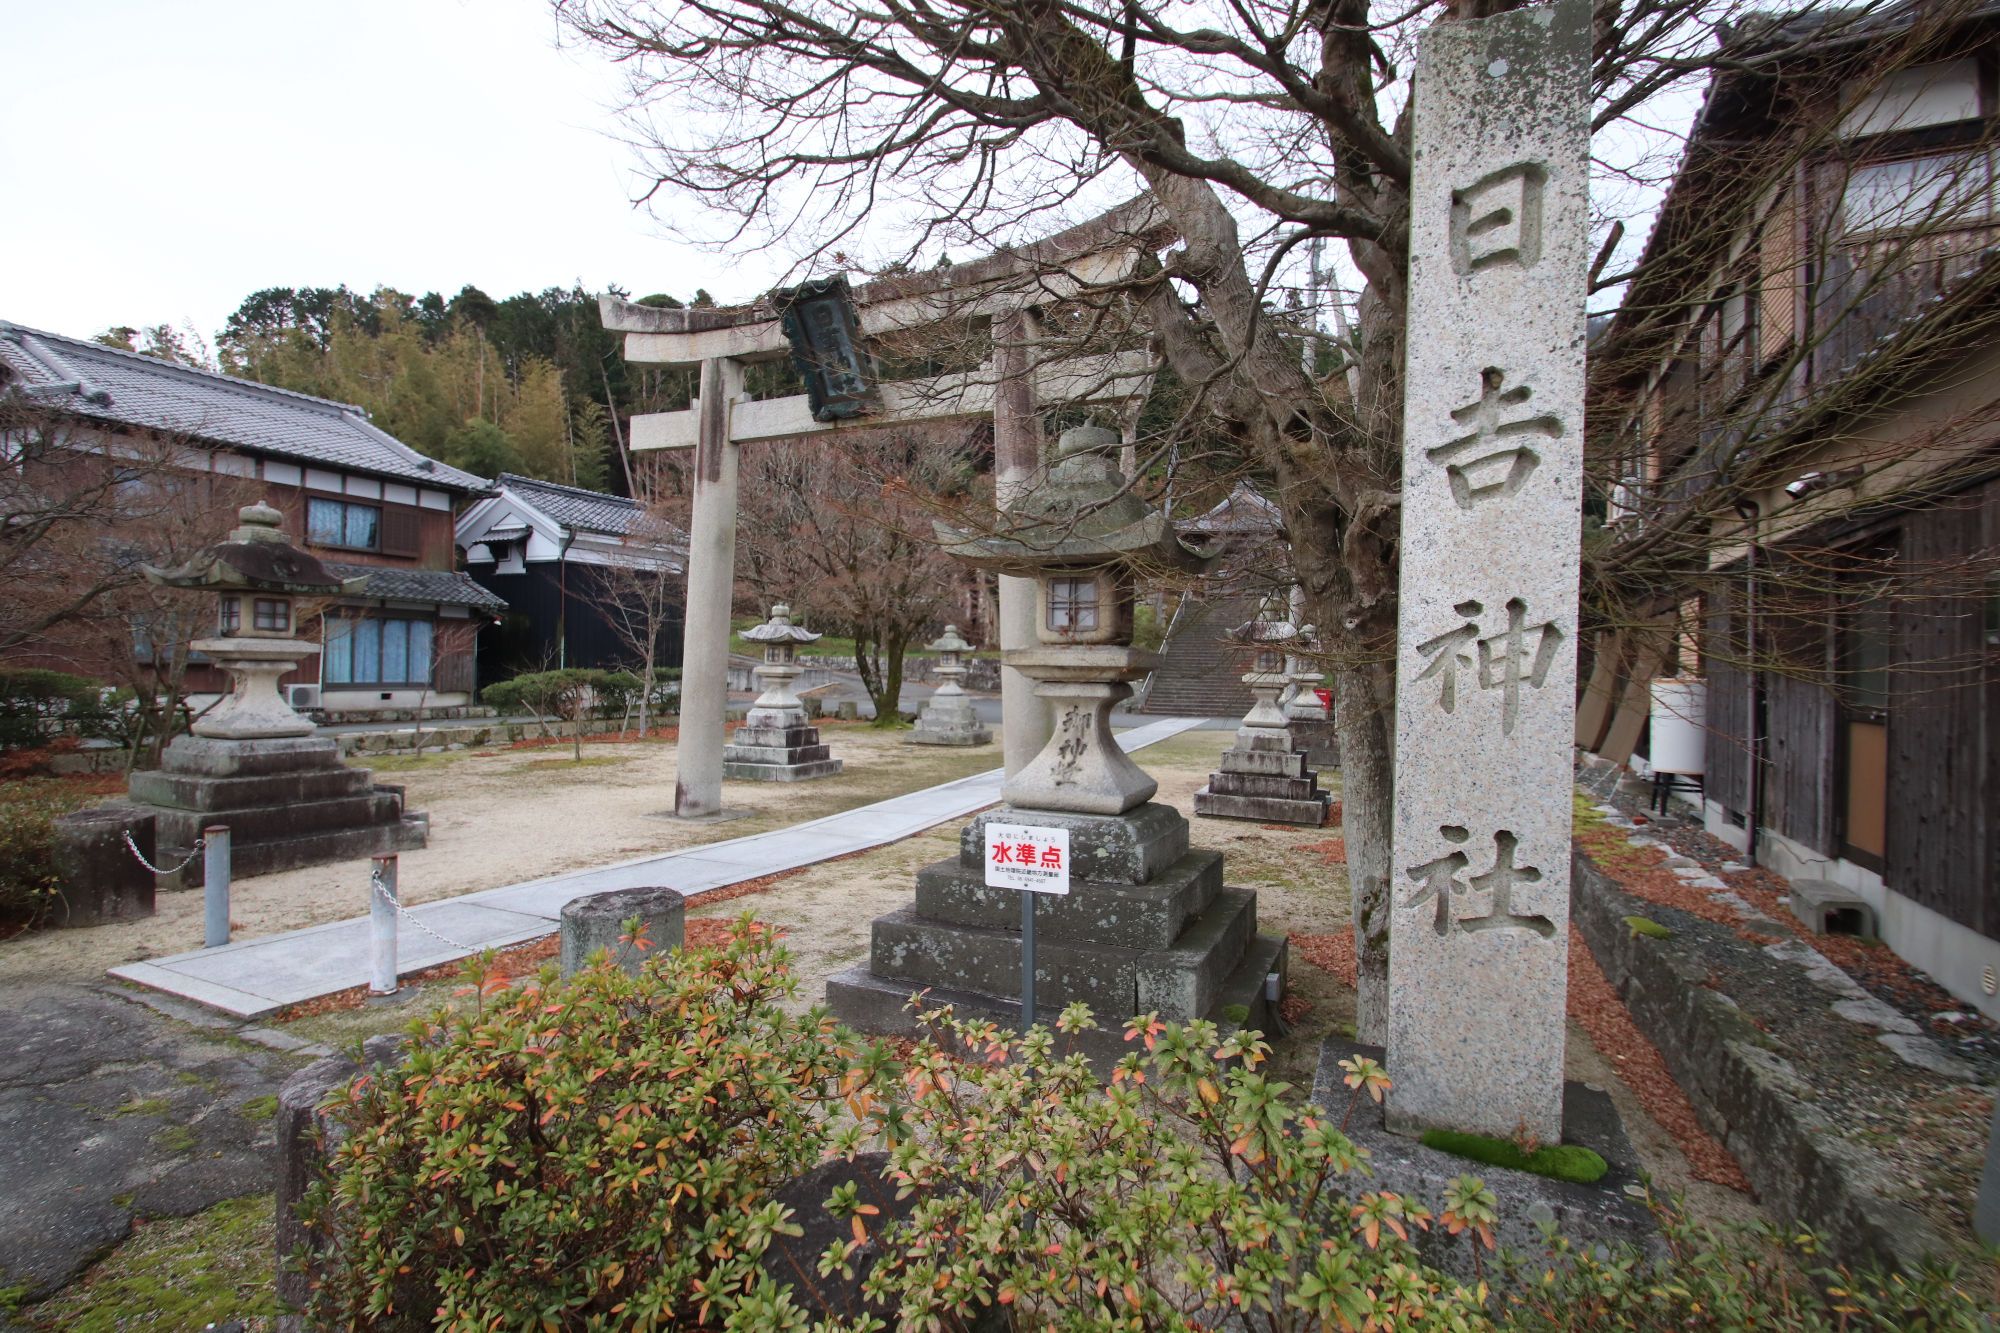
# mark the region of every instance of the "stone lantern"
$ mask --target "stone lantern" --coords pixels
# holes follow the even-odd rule
[[[242,876],[422,847],[427,839],[427,817],[404,811],[400,787],[376,787],[368,770],[344,765],[336,740],[316,736],[313,721],[293,711],[278,693],[278,678],[321,651],[319,645],[298,638],[298,598],[360,594],[367,578],[344,580],[332,575],[318,559],[285,539],[281,511],[260,503],[239,510],[239,527],[177,569],[145,568],[147,579],[164,586],[217,592],[216,635],[190,644],[230,675],[230,693],[166,748],[161,769],[132,774],[130,795],[154,816],[160,860],[179,861],[209,824],[229,826],[232,872]],[[203,862],[197,857],[180,876],[181,888],[200,884]]]
[[[905,743],[959,746],[974,746],[990,743],[991,734],[974,713],[971,698],[961,686],[969,671],[962,658],[973,647],[960,636],[957,626],[948,624],[940,638],[926,647],[940,656],[936,670],[941,684],[931,699],[926,703],[913,732]]]
[[[797,647],[817,641],[822,635],[791,623],[789,605],[775,604],[768,621],[742,633],[746,640],[764,645],[764,661],[752,670],[765,686],[723,753],[723,776],[764,781],[799,781],[838,774],[844,763],[830,757],[829,748],[820,741],[818,728],[809,725],[803,704],[791,687],[804,669],[797,662]]]
[[[1307,756],[1297,750],[1287,711],[1276,702],[1279,692],[1296,680],[1288,651],[1300,636],[1277,597],[1266,598],[1256,619],[1232,630],[1231,638],[1249,651],[1251,669],[1240,678],[1252,690],[1254,701],[1237,732],[1237,742],[1221,755],[1221,767],[1193,797],[1197,815],[1318,826],[1324,822],[1331,797],[1317,785],[1317,772],[1306,768]]]
[[[1223,886],[1222,854],[1189,846],[1189,821],[1175,808],[1150,801],[1158,784],[1125,755],[1112,736],[1108,715],[1158,659],[1131,646],[1133,590],[1141,572],[1204,569],[1211,561],[1182,542],[1166,518],[1131,491],[1116,462],[1122,439],[1116,431],[1088,426],[1063,433],[1050,472],[987,534],[937,526],[946,552],[973,567],[1037,581],[1037,646],[1006,650],[1001,660],[1036,681],[1035,693],[1051,703],[1055,728],[1045,748],[1003,783],[1004,804],[977,817],[961,833],[959,854],[919,871],[914,905],[875,920],[869,961],[831,977],[826,994],[834,1014],[861,1030],[883,1034],[913,1030],[906,1002],[915,991],[928,991],[930,1006],[952,1003],[961,1018],[983,1017],[1011,1027],[1020,1021],[1023,907],[1020,892],[985,884],[985,837],[988,823],[1067,830],[1071,875],[1068,895],[1035,895],[1037,1017],[1046,1022],[1072,1000],[1090,1004],[1105,1036],[1085,1035],[1084,1049],[1109,1063],[1123,1053],[1122,1020],[1149,1011],[1179,1022],[1208,1016],[1226,1027],[1245,1022],[1271,1030],[1267,1007],[1278,995],[1288,955],[1283,940],[1256,934],[1255,892]]]
[[[213,661],[230,676],[231,693],[192,724],[195,736],[236,740],[312,735],[315,724],[290,708],[278,692],[277,681],[305,658],[320,653],[319,645],[296,638],[296,597],[359,593],[366,577],[346,581],[331,574],[315,556],[290,544],[282,530],[283,513],[259,502],[239,510],[239,524],[224,542],[205,548],[186,564],[171,570],[143,567],[147,580],[167,587],[216,589],[219,593],[216,637],[194,640],[190,646]]]
[[[1212,562],[1180,540],[1164,515],[1133,494],[1118,467],[1119,433],[1101,427],[1081,427],[1063,433],[1050,474],[1002,518],[1016,525],[990,534],[971,534],[937,525],[947,553],[974,568],[1033,579],[1037,587],[1036,633],[1041,647],[1007,650],[1002,662],[1036,681],[1035,694],[1050,701],[1056,726],[1044,751],[1010,775],[1002,791],[1006,801],[1034,809],[1115,815],[1142,805],[1158,788],[1112,741],[1108,714],[1157,663],[1156,655],[1131,647],[1135,578],[1140,572],[1199,571]]]
[[[1326,674],[1314,666],[1310,656],[1319,650],[1316,628],[1307,624],[1298,631],[1295,651],[1288,655],[1288,678],[1299,686],[1298,691],[1286,707],[1286,715],[1292,722],[1309,724],[1329,722],[1329,707],[1319,696],[1318,689]]]

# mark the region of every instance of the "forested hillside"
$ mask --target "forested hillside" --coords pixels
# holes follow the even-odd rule
[[[366,295],[342,288],[267,288],[245,298],[220,333],[212,360],[195,339],[169,327],[110,330],[102,341],[361,406],[379,427],[431,456],[486,477],[507,470],[579,486],[630,493],[632,481],[624,446],[631,415],[686,407],[692,386],[688,374],[629,366],[623,359],[621,338],[601,328],[596,295],[577,286],[495,299],[471,285],[449,299],[434,291],[417,298],[386,287]],[[644,303],[679,307],[676,297],[655,295]]]

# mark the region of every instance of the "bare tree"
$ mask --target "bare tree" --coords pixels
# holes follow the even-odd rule
[[[684,572],[663,560],[650,560],[642,563],[595,566],[581,591],[582,599],[599,611],[616,636],[629,663],[637,668],[642,684],[639,706],[639,733],[642,738],[648,733],[650,705],[658,678],[660,645],[668,628],[680,619]]]
[[[899,263],[924,270],[948,248],[1015,243],[1139,190],[1154,210],[1124,236],[1137,264],[1091,283],[1052,265],[1040,323],[995,330],[994,355],[1055,356],[1092,345],[1151,345],[1185,396],[1184,408],[1146,442],[1153,472],[1200,426],[1270,485],[1284,510],[1291,562],[1334,669],[1353,905],[1360,955],[1360,1034],[1380,1041],[1386,1018],[1394,684],[1410,171],[1407,76],[1421,28],[1514,8],[1507,0],[1373,6],[1366,0],[1236,0],[1228,5],[1141,0],[946,0],[872,7],[853,0],[553,0],[567,30],[621,60],[629,78],[629,122],[664,190],[707,207],[678,215],[711,241],[781,245],[806,265],[901,230]],[[1595,6],[1594,111],[1605,245],[1592,280],[1607,292],[1640,276],[1621,263],[1614,211],[1649,208],[1679,148],[1654,126],[1662,100],[1716,70],[1775,60],[1887,11],[1862,4],[1800,28],[1774,23],[1729,0],[1603,0]],[[1302,258],[1320,240],[1342,241],[1359,295],[1336,303],[1333,335],[1309,305],[1275,299],[1291,273],[1297,290]],[[1682,253],[1649,255],[1648,263],[1689,263]],[[1177,241],[1159,260],[1161,226]]]
[[[962,453],[929,437],[895,434],[868,440],[849,439],[763,445],[744,452],[739,551],[744,586],[763,604],[788,601],[814,628],[854,640],[857,668],[881,725],[893,725],[898,720],[904,653],[953,608],[963,572],[936,548],[929,522],[949,489],[962,484]]]

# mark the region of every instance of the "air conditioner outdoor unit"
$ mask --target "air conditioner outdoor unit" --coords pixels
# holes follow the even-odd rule
[[[321,686],[314,684],[294,684],[287,687],[289,705],[297,712],[316,708],[320,705]]]

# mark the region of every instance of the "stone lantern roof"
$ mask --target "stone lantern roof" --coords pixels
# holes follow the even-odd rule
[[[1300,637],[1301,631],[1293,625],[1279,600],[1274,597],[1267,597],[1260,606],[1257,618],[1236,627],[1229,632],[1229,637],[1236,643],[1250,644],[1290,642]]]
[[[333,573],[317,557],[289,543],[282,530],[283,515],[279,510],[259,502],[239,509],[239,524],[224,541],[205,548],[183,565],[170,569],[141,566],[149,582],[172,587],[306,595],[359,594],[367,576],[347,580]]]
[[[1035,577],[1054,570],[1107,568],[1205,570],[1213,560],[1182,540],[1166,517],[1132,492],[1114,457],[1122,441],[1117,432],[1101,427],[1080,427],[1064,432],[1058,443],[1057,460],[1045,479],[999,515],[1002,528],[978,535],[938,522],[934,526],[947,554],[972,567],[1014,576]]]
[[[766,622],[741,632],[741,637],[748,641],[767,644],[791,643],[796,644],[810,644],[824,636],[820,633],[810,631],[791,623],[789,605],[780,603],[772,606],[770,618]]]
[[[940,638],[926,646],[926,651],[966,653],[973,650],[973,645],[963,639],[956,624],[947,624]]]

